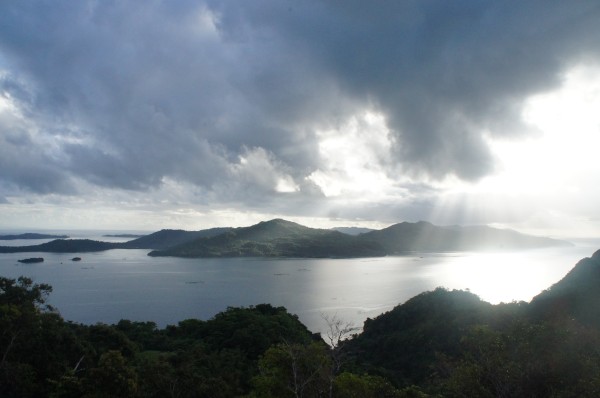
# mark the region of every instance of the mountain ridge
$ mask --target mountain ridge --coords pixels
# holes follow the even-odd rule
[[[296,223],[281,219],[268,220],[248,227],[235,228],[223,234],[211,237],[197,239],[163,251],[153,251],[148,254],[152,256],[205,257],[314,257],[320,258],[327,257],[368,257],[381,256],[385,254],[380,246],[368,241],[362,241],[355,237],[331,230],[310,228]]]
[[[234,228],[230,227],[214,228],[197,231],[173,230],[165,229],[125,242],[115,243],[81,239],[57,240],[39,245],[23,246],[0,246],[0,253],[29,252],[84,252],[117,249],[151,249],[150,256],[202,257],[275,257],[326,258],[376,257],[419,252],[473,251],[484,250],[505,250],[570,245],[569,242],[523,234],[516,231],[499,229],[486,226],[437,226],[426,221],[397,223],[383,229],[352,235],[332,229],[311,228],[291,221],[278,218],[245,227]]]

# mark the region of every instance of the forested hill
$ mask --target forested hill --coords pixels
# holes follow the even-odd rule
[[[276,219],[248,227],[236,228],[225,233],[212,237],[200,238],[166,250],[150,252],[149,256],[207,257],[365,257],[382,256],[386,254],[378,243],[330,230],[309,228],[286,220]]]
[[[382,375],[397,386],[417,385],[430,392],[446,397],[600,397],[600,294],[598,288],[600,281],[600,250],[591,257],[581,260],[566,277],[531,301],[492,305],[465,291],[449,291],[441,288],[418,295],[388,312],[365,322],[363,332],[348,341],[345,348],[353,368],[372,374]]]
[[[45,303],[52,287],[22,277],[17,280],[0,277],[0,396],[8,398],[59,397],[246,397],[250,398],[297,397],[367,398],[512,397],[596,397],[600,395],[600,327],[591,320],[600,319],[597,288],[600,264],[600,250],[590,258],[580,261],[566,277],[530,303],[520,302],[491,305],[469,292],[443,289],[422,293],[386,313],[365,322],[363,331],[350,337],[353,329],[338,318],[329,318],[323,336],[331,345],[312,333],[285,308],[262,304],[247,308],[229,308],[207,320],[188,319],[159,330],[154,323],[122,320],[115,325],[83,325],[65,321]],[[565,302],[560,311],[548,311]]]
[[[551,287],[532,299],[531,306],[538,317],[545,318],[559,318],[572,317],[587,325],[600,329],[600,250],[593,254],[591,258],[582,259],[565,277]]]
[[[252,256],[273,257],[365,257],[401,254],[414,251],[429,252],[472,250],[509,250],[569,245],[568,242],[547,238],[527,235],[510,230],[497,229],[484,226],[470,227],[441,227],[425,222],[411,223],[403,222],[378,231],[373,231],[353,236],[336,231],[310,228],[284,220],[277,219],[260,223],[250,227],[232,229],[223,234],[207,238],[201,238],[164,250],[150,252],[150,256],[207,257],[248,257]]]

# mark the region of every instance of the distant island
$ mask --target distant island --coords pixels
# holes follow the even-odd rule
[[[139,238],[146,235],[140,234],[106,234],[101,236],[105,237],[124,238]]]
[[[17,260],[18,262],[27,264],[30,263],[39,263],[44,261],[44,258],[38,257],[34,258],[29,258]]]
[[[64,235],[53,235],[49,234],[31,233],[21,233],[23,234],[4,235],[0,235],[0,240],[30,240],[53,239],[65,239],[70,236]]]
[[[438,226],[422,221],[414,223],[402,222],[380,230],[372,230],[356,234],[357,230],[351,229],[351,234],[329,229],[315,229],[281,219],[273,219],[249,227],[231,228],[213,228],[199,231],[163,230],[125,242],[105,242],[86,239],[59,239],[39,245],[21,246],[0,246],[0,253],[37,252],[71,253],[100,251],[114,249],[150,249],[150,256],[192,257],[197,258],[223,257],[345,258],[376,257],[391,255],[401,255],[413,252],[434,252],[500,250],[512,250],[572,245],[568,242],[554,239],[523,234],[515,231],[484,226]]]
[[[371,228],[353,227],[335,227],[330,229],[332,229],[332,230],[344,233],[344,234],[353,235],[358,235],[374,231],[375,230]]]
[[[86,239],[71,239],[67,240],[59,239],[50,242],[37,245],[23,246],[0,246],[0,253],[13,253],[36,252],[63,253],[94,252],[102,251],[112,249],[120,248],[118,243],[103,242]]]

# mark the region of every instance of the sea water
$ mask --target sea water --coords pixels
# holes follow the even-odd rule
[[[22,275],[33,278],[36,283],[49,283],[54,288],[48,300],[65,319],[83,323],[115,323],[122,319],[155,322],[161,327],[189,318],[208,319],[229,306],[248,306],[264,303],[285,307],[313,331],[324,331],[326,324],[324,317],[336,317],[360,328],[367,318],[373,318],[420,293],[440,287],[468,290],[493,303],[529,300],[562,278],[581,258],[591,256],[600,246],[599,242],[581,241],[574,246],[507,252],[413,253],[403,256],[351,259],[272,259],[268,258],[190,259],[146,256],[149,250],[119,249],[93,253],[28,253],[0,254],[0,276],[15,278]],[[29,257],[44,257],[44,263],[22,264],[16,260]],[[45,241],[18,241],[19,244],[37,244]],[[93,237],[98,240],[118,240],[117,238]],[[14,241],[0,241],[0,245],[14,244]],[[82,257],[81,261],[71,261],[74,256]]]

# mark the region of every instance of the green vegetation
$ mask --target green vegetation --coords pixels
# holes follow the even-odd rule
[[[83,325],[65,322],[45,301],[52,288],[23,277],[16,279],[0,278],[0,396],[7,397],[388,397],[595,397],[600,395],[600,311],[597,283],[600,279],[600,254],[600,250],[591,258],[582,260],[564,279],[529,303],[520,302],[492,305],[465,291],[449,291],[442,288],[421,294],[375,319],[367,320],[361,333],[351,336],[352,328],[335,318],[327,319],[326,344],[283,308],[264,304],[248,308],[230,308],[207,321],[190,319],[159,330],[153,322],[121,321],[115,325]]]
[[[213,237],[201,238],[161,251],[152,251],[149,256],[205,257],[309,257],[316,258],[339,257],[363,257],[382,256],[386,254],[380,245],[376,242],[330,230],[308,228],[295,223],[278,219],[262,222],[251,227],[237,228]]]

